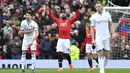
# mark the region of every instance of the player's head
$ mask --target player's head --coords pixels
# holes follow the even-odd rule
[[[67,16],[64,10],[63,10],[60,15],[61,19],[63,20],[67,19]]]
[[[95,7],[94,6],[90,6],[87,11],[89,15],[91,15],[97,11]]]
[[[34,14],[30,11],[27,11],[24,16],[26,19],[27,20],[31,20],[31,19],[33,15]]]
[[[100,13],[103,11],[103,5],[99,0],[96,4],[96,8],[99,14]]]

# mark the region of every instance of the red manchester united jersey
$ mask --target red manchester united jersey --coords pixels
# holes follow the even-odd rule
[[[86,44],[92,44],[92,41],[91,30],[89,27],[86,31]],[[94,36],[96,32],[94,29]]]
[[[79,10],[77,10],[76,15],[76,16],[67,20],[62,20],[58,18],[57,18],[52,14],[52,10],[50,9],[49,9],[49,15],[52,20],[58,24],[59,34],[59,38],[69,39],[70,37],[70,31],[71,25],[75,20],[76,22],[77,17],[78,18],[80,13]]]

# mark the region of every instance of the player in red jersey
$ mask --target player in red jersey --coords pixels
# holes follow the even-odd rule
[[[62,65],[63,57],[62,59],[63,53],[65,55],[67,60],[68,60],[70,68],[70,71],[73,71],[73,67],[71,63],[70,54],[69,56],[70,51],[69,53],[70,43],[70,32],[71,24],[78,19],[78,18],[80,14],[79,10],[79,6],[77,3],[76,8],[76,16],[73,17],[69,19],[65,19],[67,18],[65,13],[61,13],[60,17],[62,17],[60,19],[55,17],[52,13],[52,10],[50,9],[51,5],[50,2],[48,5],[49,9],[48,14],[52,20],[56,23],[57,23],[59,31],[59,38],[57,44],[58,59],[59,65],[59,69],[56,71],[60,72],[64,69],[62,69]]]
[[[91,32],[90,23],[91,25],[90,20],[88,20],[88,22],[86,24],[86,50],[88,61],[88,65],[89,63],[90,69],[87,71],[91,72],[95,70],[94,69],[92,63],[92,57],[96,62],[96,68],[98,66],[98,62],[97,53],[96,47],[93,45],[92,44],[92,39]],[[97,10],[93,7],[89,7],[88,10],[88,15],[91,19],[91,15],[95,13],[96,11]],[[95,32],[96,34],[96,31]]]

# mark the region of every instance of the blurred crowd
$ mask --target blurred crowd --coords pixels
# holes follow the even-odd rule
[[[88,19],[87,14],[87,8],[94,5],[98,0],[0,0],[0,59],[20,59],[21,57],[21,52],[22,42],[23,36],[18,35],[18,31],[20,30],[20,24],[21,22],[24,18],[24,13],[29,10],[33,11],[34,15],[32,19],[36,21],[39,27],[39,36],[37,40],[37,44],[38,42],[36,53],[37,51],[37,59],[57,59],[56,46],[58,37],[58,33],[57,24],[52,21],[49,17],[46,12],[46,4],[49,2],[47,1],[51,1],[53,13],[58,19],[60,14],[60,13],[64,11],[69,19],[70,18],[74,16],[75,16],[75,7],[77,3],[82,3],[81,14],[77,21],[74,22],[71,27],[71,31],[70,33],[72,38],[71,39],[72,41],[75,40],[76,44],[75,44],[79,49],[83,47],[82,45],[84,42],[86,26],[86,20]],[[121,37],[120,36],[120,34],[124,34],[122,32],[126,31],[125,32],[129,31],[129,27],[130,23],[128,25],[127,23],[118,27],[119,30],[117,34],[117,40],[112,41],[112,44],[116,44],[112,47],[114,48],[118,48],[117,47],[119,48],[115,50],[114,51],[111,58],[113,58],[113,59],[118,56],[122,56],[119,58],[128,59],[130,58],[130,54],[129,40],[130,38],[126,38],[126,34]],[[85,51],[85,50],[81,51],[80,50],[80,54],[79,58],[82,59],[86,56]],[[99,0],[102,1],[105,6],[108,6],[107,0]],[[30,56],[30,52],[28,49],[28,55],[27,57],[29,60]],[[128,30],[124,30],[122,29],[126,27],[128,27]],[[126,41],[128,41],[128,42],[127,44]],[[129,37],[129,32],[128,35]]]

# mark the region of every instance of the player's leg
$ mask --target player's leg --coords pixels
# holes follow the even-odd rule
[[[104,42],[104,50],[105,62],[104,66],[106,66],[109,58],[110,52],[110,39],[106,39]]]
[[[90,72],[94,71],[92,63],[91,53],[91,49],[92,45],[88,44],[86,44],[86,51],[88,62],[90,69],[88,71]]]
[[[22,67],[21,72],[25,72],[24,68],[25,66],[26,57],[26,53],[28,48],[28,43],[24,43],[27,41],[23,40],[22,49],[22,50],[21,63]]]
[[[64,55],[65,53],[66,58],[68,61],[70,69],[70,71],[73,71],[74,69],[72,64],[71,63],[71,58],[69,54],[70,52],[70,39],[64,39],[63,42],[64,43],[63,50]]]
[[[63,70],[62,67],[63,55],[63,44],[62,39],[59,38],[57,43],[57,47],[58,59],[59,69],[56,71],[61,72]]]
[[[21,71],[21,72],[25,72],[24,67],[25,67],[26,55],[26,50],[22,50],[21,63],[22,66],[20,67],[22,68]]]
[[[36,41],[30,46],[31,50],[31,61],[32,67],[31,68],[31,72],[34,73],[35,64],[36,58]]]
[[[103,46],[103,41],[99,41],[95,43],[97,44],[96,45],[98,53],[98,58],[100,69],[100,73],[105,73],[104,68],[104,63],[105,59],[103,51],[104,45]]]
[[[97,68],[99,63],[98,60],[98,55],[96,54],[92,54],[93,58],[96,62],[96,66]]]
[[[99,63],[98,60],[98,56],[96,47],[92,49],[92,57],[96,62],[96,66],[97,68]]]

